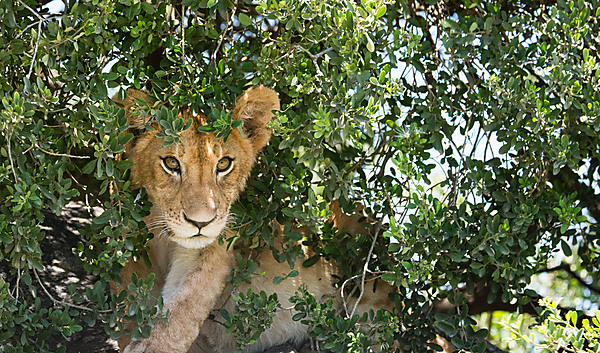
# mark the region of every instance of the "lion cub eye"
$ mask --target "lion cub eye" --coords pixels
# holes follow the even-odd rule
[[[163,164],[167,169],[169,172],[176,173],[180,173],[180,165],[179,161],[175,158],[170,156],[168,157],[163,158]]]
[[[217,173],[224,173],[228,171],[232,167],[233,163],[233,159],[229,157],[224,157],[219,160],[216,167]]]

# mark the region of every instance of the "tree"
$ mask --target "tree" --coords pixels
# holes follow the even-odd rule
[[[284,107],[272,124],[275,134],[234,213],[238,214],[236,245],[272,250],[270,221],[310,226],[316,235],[303,240],[321,256],[343,262],[346,286],[361,294],[365,274],[396,285],[399,327],[389,315],[379,321],[410,351],[421,352],[427,340],[440,331],[458,347],[482,353],[489,330],[476,327],[475,315],[499,310],[538,316],[541,330],[572,325],[557,335],[556,344],[572,351],[599,350],[591,342],[598,337],[598,318],[565,313],[570,309],[598,310],[599,281],[600,159],[599,26],[600,7],[597,2],[565,1],[279,1],[186,0],[180,1],[69,1],[59,10],[45,0],[15,0],[0,2],[0,94],[2,98],[0,146],[0,263],[5,272],[0,278],[0,337],[7,352],[46,350],[48,336],[65,336],[99,320],[117,337],[118,316],[136,320],[141,327],[133,335],[147,335],[158,308],[146,308],[152,277],[136,279],[130,297],[109,298],[106,287],[130,257],[143,257],[148,235],[141,220],[151,206],[126,182],[129,163],[118,158],[129,138],[124,112],[110,100],[109,91],[122,96],[126,87],[147,88],[158,101],[147,112],[159,122],[166,143],[174,143],[185,124],[173,113],[182,105],[207,114],[213,130],[223,135],[240,125],[226,111],[246,85],[262,83],[278,91]],[[99,279],[83,296],[71,288],[71,296],[44,307],[45,287],[41,280],[44,209],[60,214],[69,201],[85,198],[103,210],[82,232],[82,241],[74,249],[81,267]],[[335,351],[360,350],[363,334],[343,315],[312,310],[309,290],[299,290],[297,308],[311,326],[316,341]],[[363,216],[371,235],[346,234],[338,237],[328,220],[331,201],[337,200],[345,213]],[[294,232],[285,233],[286,251],[272,255],[295,266],[309,265],[319,258],[304,259]],[[240,343],[248,343],[255,331],[235,330],[240,313],[228,313],[228,322]],[[259,311],[271,302],[248,294],[239,300]],[[537,304],[542,288],[548,297],[565,296],[559,307]],[[252,264],[242,262],[231,283],[242,280]],[[553,281],[544,287],[536,279],[542,272]],[[125,313],[123,303],[137,303]],[[250,327],[259,331],[263,324],[254,322]],[[503,337],[499,330],[490,339]]]

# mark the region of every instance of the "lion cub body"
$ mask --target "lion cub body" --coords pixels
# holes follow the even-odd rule
[[[122,336],[119,341],[120,349],[126,353],[141,352],[216,352],[223,353],[236,351],[235,340],[217,320],[221,318],[218,311],[223,308],[230,312],[236,310],[231,294],[226,288],[226,277],[230,274],[235,262],[235,252],[218,245],[217,237],[226,229],[230,207],[243,189],[257,154],[268,142],[271,132],[267,124],[280,105],[276,92],[264,87],[252,87],[239,97],[233,118],[243,120],[243,136],[237,129],[233,130],[226,141],[216,138],[214,134],[198,132],[198,127],[205,123],[203,116],[193,116],[188,109],[180,113],[184,119],[193,118],[193,125],[181,134],[181,142],[164,147],[153,131],[146,131],[136,111],[136,101],[145,99],[147,93],[129,89],[123,102],[134,137],[127,149],[127,158],[133,161],[130,178],[134,186],[145,188],[152,205],[151,213],[144,221],[155,236],[149,243],[152,269],[148,269],[143,263],[130,262],[125,266],[121,275],[123,284],[112,284],[112,292],[119,293],[126,288],[133,272],[143,277],[152,272],[156,274],[154,296],[162,295],[165,300],[165,309],[169,310],[168,324],[160,323],[153,328],[149,338],[131,342],[128,337]],[[255,274],[265,274],[254,277],[251,284],[243,284],[235,291],[245,293],[250,287],[254,293],[277,293],[282,309],[277,312],[271,327],[262,334],[255,344],[246,347],[246,352],[261,352],[268,348],[284,344],[298,345],[308,339],[307,326],[292,320],[293,311],[288,299],[296,293],[301,284],[306,284],[316,298],[324,300],[337,294],[332,285],[336,267],[323,259],[307,269],[297,264],[299,275],[273,286],[273,278],[289,272],[289,264],[276,262],[269,252],[263,252],[254,258],[258,265]],[[360,313],[372,308],[393,308],[393,303],[387,298],[388,288],[365,296],[355,310]],[[351,218],[338,213],[337,222]],[[209,318],[214,313],[215,320]]]
[[[277,293],[283,309],[277,313],[272,324],[253,345],[247,347],[246,352],[262,352],[268,348],[286,343],[297,346],[308,340],[307,327],[299,322],[292,320],[292,304],[286,299],[293,296],[301,284],[305,283],[316,296],[325,298],[335,296],[335,290],[331,285],[334,268],[328,263],[321,261],[309,269],[302,269],[299,276],[287,279],[274,287],[272,279],[290,271],[289,265],[276,262],[269,252],[263,252],[255,260],[259,265],[254,273],[264,273],[264,275],[253,278],[251,284],[241,284],[233,293],[245,293],[250,287],[255,294],[264,291],[268,294]],[[218,310],[225,309],[232,314],[235,310],[235,303],[232,299],[232,294],[225,288],[225,278],[232,270],[235,259],[234,252],[217,249],[218,245],[212,244],[202,251],[216,252],[219,261],[217,271],[213,271],[205,266],[199,270],[204,279],[221,283],[218,293],[209,293],[204,285],[187,288],[195,292],[189,305],[198,306],[211,301],[209,296],[215,296],[214,304],[208,309],[217,319],[203,321],[196,338],[187,338],[192,344],[186,351],[192,353],[234,352],[237,348],[234,337],[225,332],[226,328],[218,321],[223,321]],[[194,315],[184,316],[199,309],[180,307],[171,309],[169,326],[176,322],[186,325],[193,325]],[[178,261],[189,261],[185,267],[192,268],[197,266],[198,257],[189,249],[174,251],[164,259],[167,264],[176,257]],[[176,345],[176,341],[169,339],[165,342],[159,341],[152,344],[161,346],[151,350],[153,352],[186,352]],[[183,288],[171,288],[171,294],[163,284],[162,291],[157,287],[153,295],[162,295],[166,298],[172,297]],[[167,239],[153,239],[150,246],[172,248],[172,243]],[[174,273],[165,268],[162,272],[172,276],[182,276],[179,278],[183,284],[190,273]],[[154,264],[160,261],[153,252]],[[179,313],[175,321],[173,317],[176,309]]]
[[[133,161],[130,178],[134,186],[144,187],[153,206],[145,222],[156,237],[149,242],[152,270],[148,269],[143,263],[129,262],[122,271],[123,285],[113,284],[112,291],[118,293],[126,288],[132,271],[143,277],[152,271],[156,274],[154,296],[163,295],[169,314],[169,324],[159,324],[153,329],[149,338],[134,342],[124,336],[119,340],[120,348],[126,352],[233,352],[237,349],[233,336],[225,333],[223,324],[208,319],[213,310],[219,318],[218,310],[224,308],[230,312],[235,310],[230,291],[226,290],[226,278],[234,267],[235,253],[218,245],[217,238],[226,229],[230,207],[243,189],[258,152],[268,142],[271,132],[267,125],[273,115],[273,111],[279,109],[279,100],[275,92],[265,87],[252,87],[239,97],[233,118],[243,120],[243,137],[237,129],[233,130],[226,141],[216,138],[214,134],[198,132],[198,127],[205,123],[203,116],[192,116],[188,109],[181,112],[183,119],[193,118],[193,125],[181,134],[181,142],[164,147],[153,131],[145,131],[141,117],[135,113],[137,102],[146,98],[145,92],[129,89],[123,102],[134,137],[127,149],[127,158]],[[256,343],[246,348],[247,352],[259,352],[270,347],[287,343],[298,344],[308,339],[306,326],[292,320],[291,304],[287,301],[304,282],[318,298],[335,295],[332,285],[333,265],[322,261],[307,269],[301,269],[299,276],[287,279],[278,285],[273,285],[273,278],[289,272],[289,265],[276,262],[269,252],[263,252],[255,260],[259,266],[255,273],[265,273],[253,279],[251,284],[242,284],[236,291],[245,293],[249,287],[255,292],[277,293],[283,309],[278,312],[270,329],[263,333]]]
[[[218,261],[214,267],[207,263],[196,249],[188,249],[180,247],[167,238],[155,238],[150,241],[150,259],[153,265],[152,271],[157,275],[152,295],[163,295],[167,303],[183,289],[191,293],[189,300],[182,302],[177,306],[170,305],[168,333],[160,339],[151,337],[152,343],[149,350],[139,350],[146,352],[182,352],[197,353],[234,352],[237,348],[233,336],[225,332],[226,328],[219,322],[220,317],[219,310],[225,309],[232,314],[235,310],[235,303],[225,285],[225,278],[233,268],[236,252],[226,250],[213,243],[202,250],[203,253],[210,252],[213,259]],[[279,276],[290,271],[288,263],[278,263],[269,252],[263,252],[255,260],[259,266],[254,273],[264,273],[264,275],[253,278],[251,284],[242,284],[234,293],[245,293],[250,287],[255,294],[264,291],[268,294],[277,293],[283,309],[277,313],[270,328],[263,333],[254,345],[248,346],[245,352],[262,352],[271,347],[287,343],[298,347],[308,339],[307,327],[299,322],[292,320],[293,311],[289,309],[293,305],[286,299],[293,296],[302,283],[306,284],[317,297],[327,298],[335,295],[336,291],[332,286],[334,267],[329,263],[320,261],[310,268],[301,270],[299,276],[287,279],[274,287],[272,281],[275,276]],[[126,267],[122,275],[124,279],[133,271],[139,274],[146,274],[150,271],[142,264],[134,263]],[[201,305],[212,302],[203,312],[213,314],[217,320],[205,319],[201,324],[196,314]],[[200,276],[190,285],[189,276],[194,271]],[[179,272],[168,265],[174,261],[178,261]],[[119,341],[121,349],[130,342],[124,338]],[[171,288],[165,283],[174,280],[180,284]],[[198,325],[198,333],[189,327]],[[218,288],[210,285],[220,282]],[[187,340],[188,348],[182,342]],[[188,329],[192,332],[184,334]],[[180,271],[185,268],[189,271]]]

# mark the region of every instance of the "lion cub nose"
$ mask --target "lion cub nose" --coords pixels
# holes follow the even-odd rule
[[[200,230],[205,227],[207,226],[215,220],[216,216],[216,215],[211,219],[207,221],[196,221],[189,218],[184,213],[184,219],[188,222],[192,224],[198,228],[198,230]]]

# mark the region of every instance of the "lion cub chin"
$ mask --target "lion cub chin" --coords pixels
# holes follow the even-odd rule
[[[226,288],[226,278],[234,268],[235,251],[226,249],[215,241],[225,231],[229,218],[230,207],[243,189],[258,152],[268,143],[272,132],[267,125],[280,105],[277,94],[269,88],[258,86],[246,90],[238,99],[232,117],[243,121],[243,135],[234,128],[226,141],[216,138],[214,134],[198,132],[198,128],[206,123],[205,115],[193,115],[189,109],[183,109],[178,115],[186,120],[192,119],[192,126],[181,134],[181,142],[165,146],[152,129],[146,130],[138,102],[146,100],[146,92],[128,89],[123,103],[133,137],[127,147],[125,156],[133,162],[130,179],[134,187],[145,188],[152,205],[151,214],[143,220],[155,236],[149,243],[149,255],[153,269],[147,268],[143,262],[128,262],[123,269],[121,284],[111,283],[111,291],[116,294],[126,289],[133,271],[141,277],[153,272],[156,276],[152,296],[163,295],[165,309],[169,310],[168,324],[158,323],[152,330],[149,338],[135,341],[124,335],[119,339],[120,350],[126,352],[233,352],[237,349],[234,337],[226,333],[223,325],[208,317],[220,317],[219,310],[235,311],[235,304]],[[286,263],[277,263],[268,251],[252,257],[259,267],[254,272],[265,275],[255,277],[250,284],[242,284],[235,292],[277,293],[283,309],[277,313],[269,329],[264,332],[255,343],[245,348],[245,352],[261,352],[269,348],[284,344],[299,346],[308,339],[308,327],[292,319],[294,312],[288,299],[296,293],[301,284],[305,284],[316,297],[324,300],[336,296],[336,290],[332,285],[336,267],[323,259],[307,269],[297,266],[300,275],[273,286],[273,278],[291,270]],[[393,303],[386,297],[391,288],[382,288],[376,293],[368,292],[355,307],[358,314],[373,308],[393,308]],[[161,130],[156,123],[151,123],[156,132]],[[304,250],[308,257],[312,256],[309,248]],[[277,224],[279,235],[284,230]],[[345,227],[341,224],[335,224],[340,229]]]

